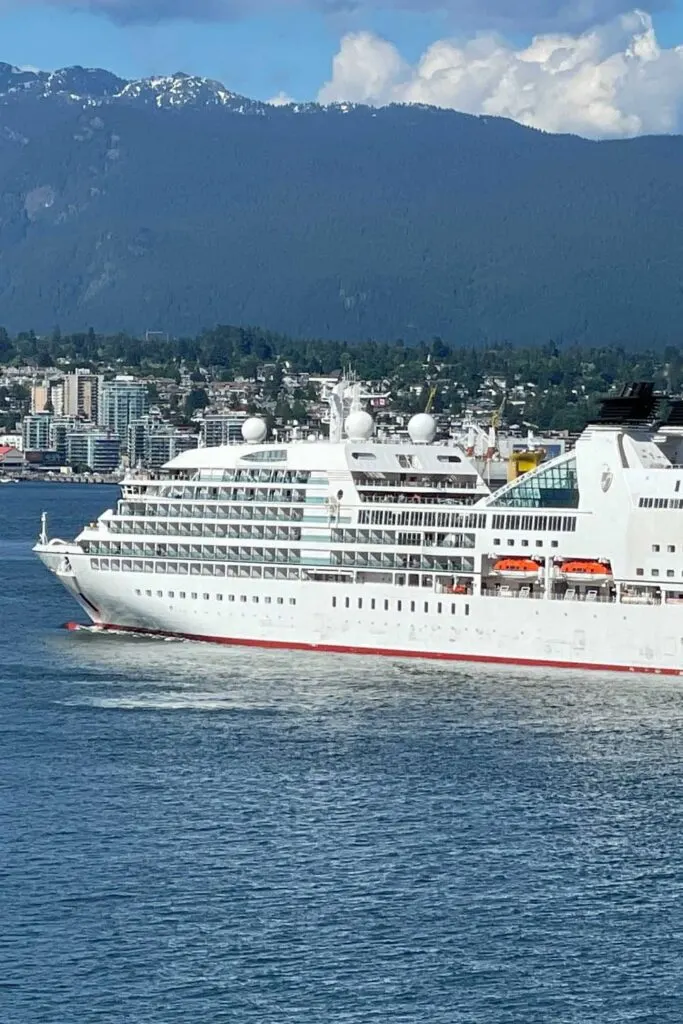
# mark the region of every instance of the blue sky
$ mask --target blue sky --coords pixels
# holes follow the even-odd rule
[[[459,25],[453,15],[420,9],[420,0],[413,0],[414,10],[406,10],[406,0],[397,1],[396,9],[368,6],[350,17],[330,17],[311,6],[274,0],[269,14],[262,5],[260,15],[221,21],[160,20],[155,24],[119,24],[102,15],[71,11],[68,0],[52,0],[52,4],[19,1],[8,6],[0,0],[0,59],[13,64],[52,68],[75,64],[106,67],[124,77],[138,77],[182,70],[217,78],[235,91],[265,100],[281,90],[298,99],[314,98],[321,85],[329,78],[332,60],[346,31],[366,29],[390,40],[407,60],[413,62],[434,41],[457,33]],[[659,42],[667,46],[683,41],[683,0],[675,0],[674,9],[654,15]],[[513,25],[512,38],[519,44],[528,34],[528,26],[515,34]]]
[[[329,77],[332,60],[346,29],[363,27],[392,39],[410,60],[416,58],[430,42],[446,33],[445,18],[436,14],[373,11],[359,20],[333,19],[313,10],[290,10],[214,23],[173,20],[150,25],[118,25],[104,16],[35,5],[3,11],[0,3],[0,61],[49,69],[76,64],[105,67],[126,78],[185,71],[216,78],[235,91],[265,100],[282,89],[298,99],[313,98],[321,84]]]

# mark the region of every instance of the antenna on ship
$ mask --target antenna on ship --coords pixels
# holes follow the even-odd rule
[[[343,377],[330,392],[328,398],[330,409],[329,439],[331,443],[340,443],[342,439],[344,416],[344,398],[348,384],[346,377]]]
[[[48,541],[47,520],[47,514],[44,510],[41,514],[41,531],[39,537],[39,543],[43,545],[47,545]]]

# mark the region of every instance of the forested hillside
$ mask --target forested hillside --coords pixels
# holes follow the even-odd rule
[[[271,108],[233,96],[214,83],[182,78],[128,85],[103,72],[76,70],[54,77],[0,75],[0,321],[10,328],[116,331],[163,330],[180,336],[217,323],[256,324],[297,336],[414,341],[436,335],[455,343],[542,342],[660,346],[681,341],[683,318],[683,138],[674,137],[595,143],[573,137],[544,135],[503,120],[471,117],[429,108]]]

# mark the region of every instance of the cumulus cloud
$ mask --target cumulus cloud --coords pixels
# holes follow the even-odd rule
[[[319,99],[324,103],[347,101],[382,105],[393,102],[425,103],[471,113],[502,116],[550,132],[571,132],[590,137],[624,137],[647,133],[670,133],[683,131],[683,47],[660,48],[649,14],[635,10],[580,34],[538,34],[527,47],[517,49],[493,34],[483,34],[465,43],[442,39],[430,46],[416,64],[406,62],[393,45],[368,32],[348,34],[333,62],[332,79],[320,90]]]
[[[267,101],[269,105],[277,107],[285,106],[293,104],[295,102],[293,98],[283,91],[282,90]]]
[[[472,29],[487,29],[525,31],[544,31],[556,29],[579,29],[611,19],[625,9],[625,0],[4,0],[5,4],[46,3],[55,6],[104,14],[119,22],[154,22],[176,18],[211,21],[238,17],[270,10],[293,8],[310,8],[332,15],[343,14],[361,16],[363,11],[374,9],[400,9],[421,12],[446,12],[460,31]],[[669,7],[672,0],[652,0],[650,9]]]

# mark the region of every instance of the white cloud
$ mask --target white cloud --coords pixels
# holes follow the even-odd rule
[[[277,107],[285,106],[295,103],[294,99],[283,91],[281,91],[267,101],[268,104]]]
[[[464,43],[444,39],[431,45],[414,66],[406,62],[393,45],[367,31],[346,35],[334,60],[331,80],[320,89],[319,100],[324,103],[348,101],[382,105],[393,102],[425,103],[476,114],[499,115],[551,132],[571,132],[590,137],[619,137],[650,133],[683,132],[683,46],[666,49],[659,47],[650,15],[637,10],[578,35],[550,34],[536,36],[528,47],[518,50],[496,35],[484,34]]]

